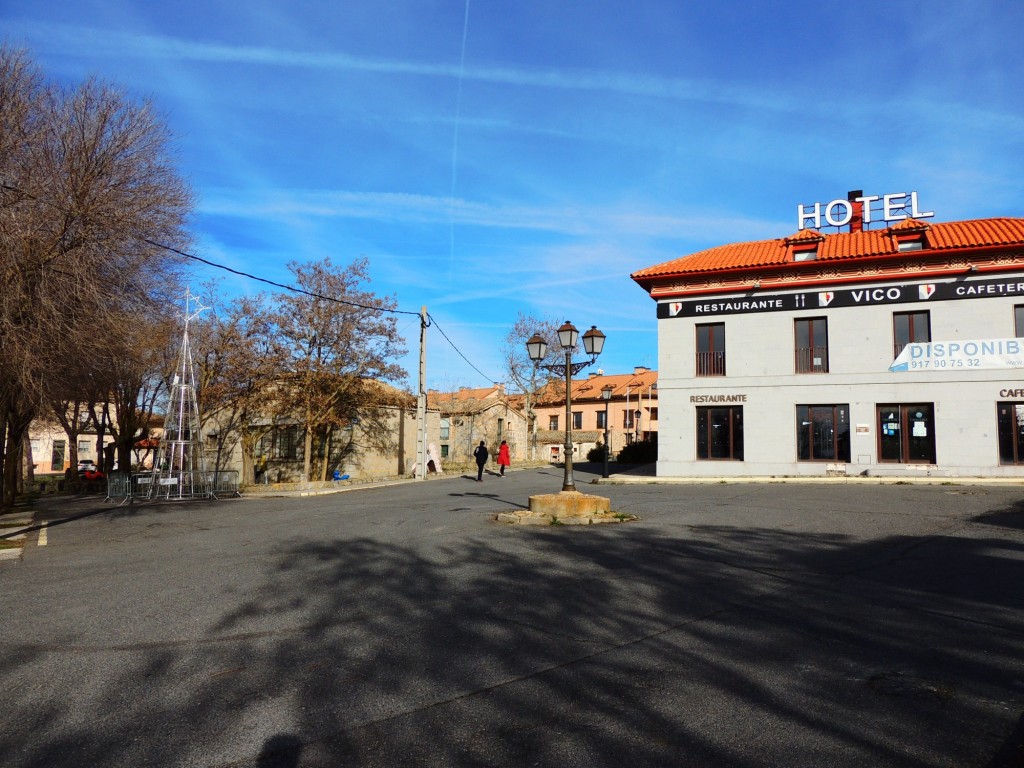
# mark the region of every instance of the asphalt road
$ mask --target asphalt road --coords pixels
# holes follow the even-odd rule
[[[65,521],[88,508],[76,502],[38,510],[49,522],[43,547],[34,531],[20,561],[0,561],[3,613],[0,629],[0,767],[85,766],[732,766],[1019,767],[1024,701],[1024,487],[949,485],[664,485],[583,487],[590,476],[577,470],[579,487],[611,497],[613,510],[640,515],[637,522],[603,526],[504,526],[492,514],[526,505],[529,494],[560,490],[561,470],[518,471],[480,483],[457,477],[315,497],[237,500],[113,509]]]

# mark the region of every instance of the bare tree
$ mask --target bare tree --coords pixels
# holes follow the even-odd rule
[[[519,312],[514,323],[506,336],[502,351],[508,377],[513,386],[525,394],[526,410],[531,437],[531,458],[536,460],[536,437],[537,425],[534,405],[538,391],[543,386],[560,387],[564,393],[564,383],[557,378],[553,379],[539,366],[560,362],[562,355],[557,330],[561,323],[551,318],[538,318],[533,315]],[[547,341],[547,352],[544,359],[536,363],[527,354],[526,343],[536,333]]]
[[[255,450],[260,440],[272,430],[275,421],[267,415],[273,413],[277,387],[284,367],[281,349],[271,328],[267,298],[263,294],[253,297],[243,297],[223,310],[215,307],[210,317],[202,317],[193,325],[192,337],[198,377],[198,398],[200,414],[206,433],[212,425],[218,444],[213,457],[217,469],[223,468],[237,441],[241,450],[242,462],[241,483],[255,483]]]
[[[169,297],[176,294],[181,261],[161,245],[183,248],[187,243],[185,224],[191,203],[189,192],[171,162],[168,131],[149,103],[137,103],[95,79],[68,91],[47,84],[25,51],[0,46],[0,148],[0,179],[3,183],[0,205],[0,347],[0,435],[3,439],[1,503],[12,504],[23,432],[47,400],[68,399],[60,387],[81,388],[82,382],[52,375],[61,369],[74,370],[76,377],[106,372],[111,358],[96,356],[96,349],[137,350],[148,341],[134,332],[138,317],[156,318]]]
[[[289,263],[297,284],[306,294],[289,293],[278,296],[272,316],[276,332],[285,352],[287,375],[279,394],[283,412],[296,414],[305,432],[304,473],[306,478],[313,479],[314,472],[322,480],[326,478],[332,430],[350,423],[364,403],[364,385],[367,380],[394,381],[404,377],[404,371],[395,361],[404,351],[402,339],[398,333],[393,299],[379,297],[361,287],[369,281],[368,260],[360,259],[343,268],[325,259],[307,264]]]

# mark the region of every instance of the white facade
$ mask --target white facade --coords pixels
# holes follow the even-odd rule
[[[743,290],[686,290],[691,274],[678,269],[654,275],[647,286],[658,302],[660,430],[658,476],[802,476],[853,475],[911,477],[1024,477],[1024,355],[964,354],[981,350],[966,343],[983,340],[1000,350],[1024,348],[1024,287],[1024,256],[1018,248],[1008,259],[985,253],[982,270],[961,257],[944,263],[941,274],[917,269],[909,260],[891,270],[892,280],[880,280],[876,270],[823,269],[802,282],[779,270],[765,289],[748,274]],[[897,338],[909,323],[916,323],[915,352],[924,351],[926,342],[947,355],[901,372],[889,370],[907,338]],[[811,319],[819,321],[813,353],[802,358]],[[718,363],[708,365],[708,338],[719,354]],[[948,354],[948,342],[962,345],[955,355]]]

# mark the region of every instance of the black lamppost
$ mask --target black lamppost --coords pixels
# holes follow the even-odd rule
[[[610,452],[609,431],[609,405],[614,389],[611,385],[607,385],[601,389],[601,395],[604,402],[604,455],[603,478],[609,478],[609,456]]]
[[[571,393],[572,375],[594,363],[603,349],[605,335],[594,326],[583,334],[584,351],[592,359],[576,363],[572,363],[572,354],[578,341],[578,330],[567,320],[557,331],[560,345],[565,354],[565,364],[540,365],[547,352],[547,342],[539,334],[535,334],[526,342],[529,358],[540,367],[557,374],[565,376],[566,396],[566,426],[565,431],[563,492],[575,492],[572,465],[571,419]]]

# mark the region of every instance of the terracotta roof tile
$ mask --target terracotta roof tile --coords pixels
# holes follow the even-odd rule
[[[791,262],[793,244],[821,237],[816,261],[844,260],[899,253],[895,235],[922,230],[926,241],[925,249],[914,253],[918,256],[929,251],[999,245],[1024,245],[1024,218],[992,218],[986,219],[928,224],[910,218],[888,229],[826,234],[810,230],[785,238],[722,245],[639,270],[631,275],[636,282],[647,283],[654,279],[682,274],[780,266]]]
[[[572,379],[572,396],[573,402],[601,400],[601,390],[606,386],[613,386],[612,397],[617,400],[625,397],[628,389],[631,394],[641,390],[646,398],[652,385],[658,381],[658,371],[644,370],[636,373],[607,375],[601,374],[581,379]],[[542,407],[564,402],[564,381],[551,381],[538,394],[537,404]]]

